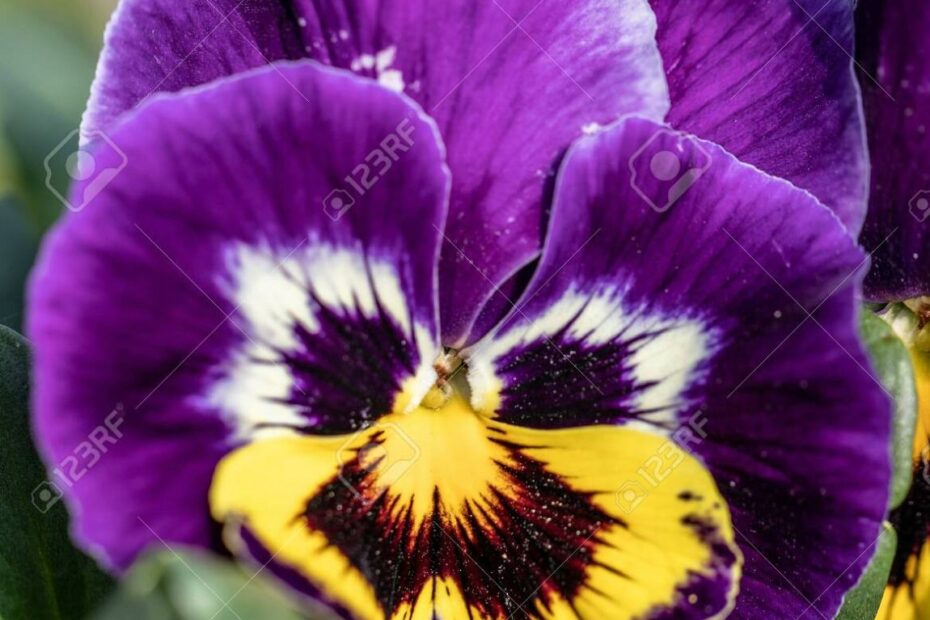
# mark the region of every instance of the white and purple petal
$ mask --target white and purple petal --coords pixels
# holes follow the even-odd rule
[[[868,562],[867,548],[877,537],[887,498],[889,413],[887,399],[874,379],[857,338],[855,293],[865,259],[836,217],[808,193],[736,160],[717,145],[697,140],[642,119],[631,119],[577,143],[566,158],[556,188],[548,239],[537,274],[508,318],[487,337],[466,350],[475,407],[503,421],[545,428],[598,424],[633,424],[671,437],[703,458],[729,504],[746,563],[734,618],[831,616]],[[849,485],[849,472],[855,471],[856,485]]]
[[[440,306],[444,341],[452,346],[476,337],[471,326],[495,290],[537,256],[545,224],[544,205],[560,155],[569,144],[587,130],[631,112],[660,120],[667,109],[667,90],[654,40],[655,22],[647,4],[636,0],[581,2],[522,0],[483,3],[457,2],[443,8],[444,17],[436,24],[434,4],[403,1],[404,10],[386,10],[379,45],[397,45],[396,67],[404,73],[404,82],[421,84],[419,91],[410,92],[437,121],[448,148],[453,187],[445,245],[440,264]],[[424,32],[423,15],[431,14],[427,35],[411,38],[410,33]]]
[[[832,209],[855,235],[865,216],[868,187],[868,156],[859,90],[853,70],[853,3],[848,0],[714,0],[702,3],[682,2],[675,0],[650,0],[659,24],[657,38],[667,72],[671,103],[667,122],[676,128],[716,142],[742,160],[810,191],[823,203]]]
[[[66,493],[75,513],[78,540],[119,570],[156,540],[205,546],[215,542],[206,499],[215,463],[230,450],[260,435],[287,432],[333,434],[358,428],[403,397],[427,390],[436,378],[432,365],[438,350],[435,273],[450,183],[435,125],[410,100],[351,74],[305,62],[260,69],[181,97],[162,98],[141,109],[94,152],[95,160],[104,171],[120,160],[126,163],[81,213],[65,220],[48,241],[31,281],[28,333],[36,346],[36,432],[48,463],[66,460],[118,404],[123,410],[122,438]],[[396,156],[370,188],[335,219],[324,203],[346,175],[373,151]],[[409,138],[402,150],[389,148],[400,133]],[[97,176],[74,189],[84,193]]]
[[[545,206],[559,157],[576,137],[631,112],[661,121],[668,108],[668,95],[655,38],[655,20],[646,0],[568,2],[521,0],[447,2],[441,9],[423,0],[366,0],[319,3],[246,0],[240,3],[197,0],[193,2],[124,0],[111,25],[84,128],[86,134],[109,127],[117,116],[156,92],[179,90],[267,62],[303,56],[375,79],[387,87],[407,93],[436,119],[448,149],[448,160],[454,178],[444,250],[441,258],[440,305],[444,343],[452,345],[475,339],[472,327],[495,288],[511,280],[538,255],[544,229]],[[499,309],[489,308],[492,323]]]

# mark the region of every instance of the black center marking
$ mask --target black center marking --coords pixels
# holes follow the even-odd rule
[[[586,570],[595,563],[593,557],[596,546],[606,544],[600,536],[608,527],[626,525],[595,507],[590,495],[574,491],[537,461],[524,455],[517,446],[501,440],[492,439],[508,451],[509,460],[496,463],[507,488],[493,488],[452,515],[443,505],[437,489],[433,493],[431,515],[417,523],[410,505],[400,506],[398,497],[374,490],[374,469],[355,460],[342,470],[343,479],[334,479],[309,501],[302,517],[310,528],[322,532],[370,583],[387,618],[405,603],[412,605],[431,579],[447,579],[457,584],[467,604],[483,618],[539,619],[537,607],[548,609],[555,597],[570,603],[585,583]],[[612,567],[601,566],[625,577]]]

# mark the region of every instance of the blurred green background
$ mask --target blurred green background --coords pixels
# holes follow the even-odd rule
[[[117,0],[0,0],[0,324],[20,330],[23,318],[23,287],[41,238],[64,209],[47,185],[44,159],[79,126],[81,114],[87,100],[106,21]],[[67,191],[67,178],[54,178],[51,185],[63,193]]]

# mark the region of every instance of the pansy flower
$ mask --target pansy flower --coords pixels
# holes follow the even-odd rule
[[[123,437],[67,492],[80,542],[118,572],[150,545],[182,543],[228,551],[271,571],[315,604],[348,618],[812,618],[833,615],[869,560],[889,492],[888,405],[857,340],[855,295],[866,259],[847,232],[861,221],[861,123],[846,52],[803,33],[790,53],[779,57],[777,39],[805,23],[805,12],[748,11],[724,1],[707,15],[631,0],[619,2],[381,3],[173,2],[124,1],[112,24],[83,130],[97,170],[119,172],[78,182],[73,194],[87,208],[63,220],[46,244],[31,282],[28,331],[36,346],[36,431],[49,463],[59,463],[119,405]],[[824,15],[842,44],[851,33],[848,3],[836,2]],[[732,97],[699,74],[708,58],[726,68],[724,84],[744,86]],[[801,86],[772,96],[802,64]],[[812,107],[802,120],[792,106],[799,97]],[[854,182],[832,184],[842,168]]]

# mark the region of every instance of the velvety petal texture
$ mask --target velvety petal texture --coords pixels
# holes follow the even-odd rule
[[[104,48],[98,62],[97,74],[82,124],[82,137],[91,141],[97,132],[110,130],[120,116],[159,93],[174,92],[281,60],[303,58],[305,53],[297,18],[289,2],[256,0],[121,0],[107,27]]]
[[[122,437],[65,492],[75,514],[77,538],[117,569],[127,566],[141,549],[160,540],[206,546],[216,542],[207,504],[208,489],[217,461],[234,447],[263,436],[286,432],[328,434],[352,432],[385,410],[423,394],[436,379],[432,366],[438,351],[435,275],[450,182],[436,128],[411,101],[368,80],[306,61],[261,69],[180,97],[158,99],[125,122],[93,156],[101,171],[125,160],[125,166],[81,213],[62,222],[46,245],[31,281],[28,333],[35,344],[36,432],[49,463],[63,463],[116,406],[123,412]],[[359,162],[367,162],[373,183],[341,211],[333,211],[332,193]],[[93,178],[74,188],[86,192]]]
[[[830,618],[867,564],[884,515],[890,471],[887,445],[890,425],[889,402],[873,376],[857,338],[855,293],[866,260],[835,216],[804,191],[742,163],[719,147],[641,119],[631,119],[578,142],[569,152],[557,182],[549,234],[538,271],[510,316],[487,337],[466,351],[474,408],[504,422],[550,429],[592,424],[622,424],[666,435],[698,455],[711,471],[731,510],[745,566],[733,618]],[[675,467],[675,459],[658,453],[637,472],[629,498],[648,496]]]
[[[930,6],[925,2],[910,0],[895,2],[863,1],[858,6],[858,53],[862,68],[861,80],[869,130],[869,138],[873,169],[869,215],[860,239],[866,248],[874,251],[872,268],[865,281],[867,297],[877,301],[895,301],[930,294],[930,144],[930,43],[927,33],[930,28]]]
[[[439,9],[424,0],[368,0],[329,2],[244,0],[217,3],[213,0],[124,0],[111,25],[84,131],[107,127],[114,117],[153,92],[191,86],[262,63],[301,55],[364,75],[411,96],[437,121],[445,141],[454,181],[440,273],[440,299],[444,343],[454,345],[474,338],[471,327],[496,286],[504,284],[538,255],[545,219],[544,206],[558,159],[575,137],[630,112],[661,120],[668,108],[668,96],[655,39],[655,20],[646,0],[595,0],[575,3],[550,0],[453,1]]]
[[[222,460],[210,495],[215,518],[231,524],[229,544],[237,553],[261,562],[274,557],[271,570],[308,595],[361,620],[463,618],[544,620],[663,618],[702,619],[723,616],[733,605],[742,566],[727,508],[708,471],[694,458],[659,435],[616,426],[549,431],[500,424],[475,413],[458,393],[441,403],[427,403],[411,412],[386,414],[363,432],[341,438],[292,436],[256,441]],[[676,458],[676,467],[649,497],[626,501],[630,480],[642,463],[660,453]]]
[[[478,311],[499,286],[537,255],[545,224],[543,200],[562,151],[587,128],[613,121],[624,113],[636,113],[660,120],[667,109],[666,87],[654,39],[655,21],[647,3],[635,0],[580,2],[521,0],[485,3],[453,2],[437,14],[435,2],[398,0],[382,7],[380,28],[361,34],[360,52],[397,48],[394,67],[401,73],[408,92],[436,119],[448,148],[453,187],[446,241],[440,264],[440,305],[444,343],[454,346],[467,340]]]
[[[853,3],[848,0],[714,0],[698,3],[670,0],[650,0],[658,21],[658,42],[666,68],[671,101],[668,124],[720,144],[740,159],[811,192],[834,211],[853,234],[858,232],[865,216],[869,174],[861,101],[853,69]]]

